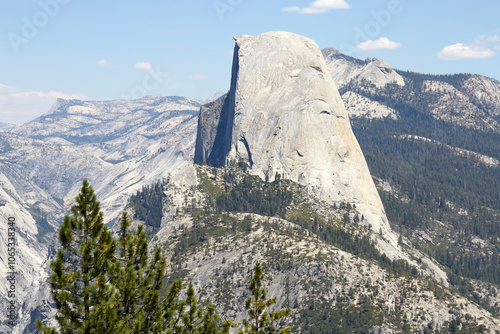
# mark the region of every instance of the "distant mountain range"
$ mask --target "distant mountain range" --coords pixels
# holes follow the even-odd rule
[[[368,111],[387,98],[385,105],[412,104],[434,118],[452,124],[485,131],[499,132],[500,108],[500,81],[479,75],[466,74],[446,75],[431,75],[395,70],[388,64],[377,58],[361,60],[344,55],[332,48],[325,48],[323,53],[331,74],[343,96],[349,92],[345,97],[346,107],[356,109],[351,104],[358,105],[358,99],[369,98],[375,103],[371,106],[364,109]]]
[[[90,180],[99,198],[108,226],[112,226],[124,209],[147,227],[152,244],[161,245],[170,260],[169,279],[180,278],[194,282],[201,299],[207,298],[217,305],[219,313],[241,320],[247,274],[257,260],[264,263],[269,296],[278,296],[277,307],[292,307],[291,325],[297,333],[325,333],[330,331],[394,333],[426,330],[432,332],[458,325],[463,331],[475,332],[500,330],[500,163],[500,82],[471,73],[443,76],[400,71],[378,59],[358,60],[330,48],[323,49],[324,63],[305,57],[297,49],[317,47],[312,41],[294,37],[288,45],[290,55],[300,58],[293,66],[268,69],[274,75],[251,80],[251,53],[263,52],[276,58],[262,40],[242,35],[239,43],[254,43],[236,49],[247,59],[248,74],[233,83],[235,122],[218,122],[224,115],[208,123],[207,137],[227,134],[218,127],[240,124],[230,133],[227,151],[236,163],[221,163],[219,170],[205,164],[194,165],[196,140],[200,130],[199,111],[216,112],[231,96],[202,101],[179,97],[152,96],[137,100],[96,101],[58,100],[48,113],[28,123],[16,126],[0,124],[0,217],[15,216],[18,222],[19,296],[22,317],[19,329],[24,333],[34,332],[33,322],[38,316],[47,321],[55,314],[47,284],[49,264],[55,248],[55,231],[74,199],[83,178]],[[307,112],[315,107],[312,96],[322,89],[315,85],[329,75],[336,85],[321,104],[315,117],[339,117],[338,110],[347,109],[351,125],[377,188],[393,233],[385,227],[371,229],[360,195],[332,198],[322,195],[319,174],[307,174],[309,159],[298,165],[313,144],[292,148],[294,162],[287,165],[287,138],[295,118],[286,122],[287,112]],[[273,111],[283,107],[283,119],[270,125],[271,114],[265,108],[273,93],[262,88],[294,76],[309,83],[307,97],[290,85],[291,98],[280,102]],[[162,208],[149,208],[139,200],[146,194],[161,198]],[[138,204],[161,215],[161,221],[152,221],[139,213]],[[316,127],[310,127],[304,138],[300,128],[294,130],[296,141],[313,138]],[[272,142],[258,131],[269,128],[281,141]],[[0,285],[0,304],[6,304],[6,285]],[[302,171],[304,176],[287,173],[287,168]],[[153,194],[150,185],[161,184],[159,193]],[[332,173],[355,173],[354,167]],[[0,237],[4,240],[7,230],[1,226]],[[8,332],[10,328],[1,323],[0,331]],[[272,154],[258,151],[265,146]],[[8,268],[0,266],[3,278]],[[321,155],[310,158],[321,163]],[[346,161],[349,151],[338,160]],[[289,180],[274,179],[277,174]]]
[[[16,125],[8,123],[0,122],[0,131],[8,131],[12,130],[15,126]]]
[[[146,185],[174,174],[192,164],[196,131],[197,114],[202,102],[180,97],[147,97],[133,101],[122,100],[101,102],[70,100],[58,100],[48,113],[28,123],[18,126],[10,132],[0,132],[0,200],[6,205],[0,208],[2,216],[14,215],[19,222],[18,227],[21,232],[18,254],[24,260],[19,262],[19,303],[24,306],[23,327],[35,320],[35,315],[30,318],[31,310],[44,303],[39,298],[48,298],[48,287],[38,281],[47,279],[47,270],[56,231],[62,217],[73,203],[83,178],[87,178],[96,190],[109,223],[113,223],[120,215],[130,196]],[[183,184],[194,183],[192,175]],[[2,299],[6,297],[6,291],[1,291]],[[34,292],[38,297],[26,297]],[[2,275],[6,272],[7,267],[2,267]],[[35,327],[31,324],[27,333]]]

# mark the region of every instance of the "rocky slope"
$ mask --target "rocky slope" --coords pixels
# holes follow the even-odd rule
[[[492,330],[499,328],[500,322],[483,308],[437,282],[432,278],[411,274],[366,258],[370,254],[361,252],[354,256],[347,244],[325,239],[321,232],[328,226],[347,230],[349,234],[361,236],[367,232],[366,228],[355,224],[344,225],[340,218],[345,209],[321,211],[322,206],[298,199],[305,194],[299,191],[294,198],[295,207],[287,209],[286,219],[252,213],[244,214],[236,212],[221,214],[208,203],[226,188],[235,186],[225,180],[228,175],[242,175],[234,165],[220,169],[213,175],[214,168],[206,166],[197,166],[198,190],[202,193],[196,204],[197,209],[181,205],[183,214],[178,215],[170,224],[164,224],[152,242],[162,246],[166,254],[171,255],[171,274],[194,283],[202,301],[208,300],[218,306],[218,310],[223,317],[240,321],[245,315],[242,306],[248,294],[247,285],[253,264],[259,261],[264,264],[268,297],[278,297],[276,308],[291,307],[292,313],[286,324],[291,325],[295,333],[330,332],[334,329],[343,332],[407,333],[413,330],[422,331],[425,327],[437,330],[448,328],[450,323],[458,318],[463,319],[462,328],[477,333],[481,324]],[[304,204],[310,206],[304,222],[296,217],[297,211],[302,212]],[[310,216],[319,221],[318,234],[313,233],[314,227],[307,223]],[[498,290],[488,292],[493,296],[499,297]],[[327,222],[323,220],[323,214],[331,215]],[[288,183],[285,188],[298,190]],[[174,195],[176,191],[172,190],[168,193]]]
[[[399,118],[398,113],[394,109],[353,92],[349,91],[342,95],[342,99],[346,108],[349,118],[355,118],[378,119],[389,118],[395,120]]]
[[[326,48],[322,50],[329,72],[338,88],[339,87],[352,82],[360,83],[364,80],[374,85],[379,88],[383,87],[388,84],[395,84],[399,86],[404,86],[404,80],[401,75],[394,71],[390,65],[377,58],[361,60],[344,55],[334,48]]]
[[[180,97],[147,97],[141,100],[93,102],[73,100],[58,100],[54,107],[46,114],[9,132],[0,132],[0,202],[0,214],[3,220],[13,214],[18,222],[18,262],[20,267],[17,300],[21,308],[22,328],[31,323],[36,316],[48,317],[51,311],[49,295],[45,284],[41,284],[39,279],[49,277],[46,273],[55,230],[77,194],[83,178],[88,178],[101,200],[101,204],[107,220],[110,224],[120,215],[130,196],[144,186],[163,178],[169,178],[172,183],[184,187],[192,186],[194,179],[192,165],[196,127],[196,114],[201,102]],[[6,285],[3,281],[0,291],[2,305],[6,305]],[[6,238],[6,228],[0,230],[2,240]],[[5,277],[6,267],[2,261],[1,272]],[[37,296],[36,301],[31,300],[28,295]],[[4,248],[0,254],[4,258]]]

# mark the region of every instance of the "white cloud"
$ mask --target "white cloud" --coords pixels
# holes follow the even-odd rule
[[[462,43],[458,43],[456,44],[447,46],[437,53],[438,57],[443,60],[456,60],[470,58],[486,58],[491,57],[496,55],[496,53],[487,47],[483,45],[471,44],[473,45],[466,45]]]
[[[134,68],[147,71],[151,71],[152,69],[152,65],[150,63],[146,62],[139,62],[134,65]]]
[[[4,122],[18,124],[27,122],[47,112],[52,106],[58,98],[67,99],[79,99],[84,100],[88,99],[84,94],[67,94],[62,92],[56,91],[43,92],[39,91],[23,91],[16,87],[0,84],[0,119]]]
[[[356,46],[358,48],[357,49],[365,51],[367,50],[388,49],[395,49],[401,47],[401,44],[397,42],[392,41],[385,37],[382,37],[374,41],[370,40],[363,42]]]
[[[18,89],[12,86],[5,85],[0,83],[0,98],[3,94],[15,92],[19,90]]]
[[[111,64],[111,63],[104,59],[100,59],[102,60],[99,60],[96,64],[100,66],[107,66]]]
[[[495,36],[491,36],[485,39],[489,42],[495,43],[496,42],[500,42],[500,37],[497,35],[493,35]]]
[[[326,12],[330,10],[339,9],[346,9],[351,7],[345,0],[316,0],[311,2],[308,7],[302,8],[295,6],[287,7],[283,9],[283,11],[290,12],[295,12],[299,11],[300,13],[307,14],[318,14]]]
[[[487,37],[484,35],[479,35],[473,40],[467,44],[459,43],[451,45],[445,47],[440,51],[436,54],[440,59],[445,60],[454,60],[470,58],[486,58],[496,56],[495,52],[490,49],[493,48],[498,50],[497,45],[491,45],[500,42],[500,37],[497,35]]]
[[[205,74],[201,73],[195,73],[197,74],[193,74],[188,77],[191,79],[199,80],[201,79],[205,79],[208,77]]]

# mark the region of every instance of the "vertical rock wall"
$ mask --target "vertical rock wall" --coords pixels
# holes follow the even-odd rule
[[[365,159],[351,128],[346,110],[319,48],[313,40],[294,34],[285,32],[270,32],[255,37],[242,35],[235,37],[236,44],[233,62],[231,85],[229,93],[218,101],[202,107],[199,122],[195,161],[220,166],[231,160],[243,159],[249,163],[252,173],[273,180],[276,173],[307,186],[309,190],[324,200],[331,203],[346,201],[355,205],[377,232],[382,230],[391,244],[396,245],[396,240],[390,229],[383,206],[367,166]]]

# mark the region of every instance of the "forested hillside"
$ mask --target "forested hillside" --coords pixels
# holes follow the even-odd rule
[[[362,118],[351,118],[351,124],[364,153],[374,178],[378,180],[380,194],[393,228],[402,233],[412,245],[436,259],[448,269],[450,281],[461,293],[498,314],[500,310],[500,304],[493,302],[494,296],[483,289],[498,289],[500,282],[500,170],[500,131],[480,122],[473,126],[465,122],[445,120],[432,112],[434,106],[442,97],[442,92],[425,90],[425,86],[429,79],[438,84],[448,84],[463,91],[463,83],[472,76],[465,74],[450,76],[423,75],[400,71],[406,86],[388,85],[384,88],[378,88],[366,82],[362,85],[348,84],[341,89],[342,93],[353,91],[396,110],[401,117],[397,120],[386,118],[377,120]],[[498,111],[484,100],[468,99],[490,118],[498,120]],[[458,106],[449,112],[460,116],[461,110]]]

